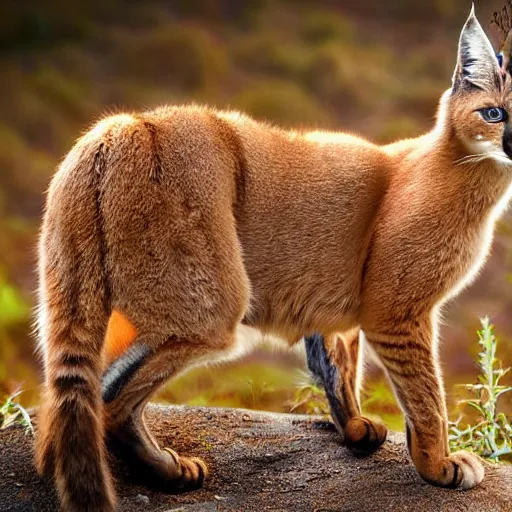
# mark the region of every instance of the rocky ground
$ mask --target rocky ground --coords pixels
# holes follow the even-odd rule
[[[512,466],[487,466],[485,482],[472,491],[458,491],[435,488],[422,481],[411,463],[401,434],[391,433],[384,446],[376,454],[364,459],[356,458],[340,444],[339,438],[331,423],[312,417],[227,409],[151,406],[147,410],[148,423],[163,446],[171,446],[181,453],[200,456],[209,464],[211,474],[203,489],[194,492],[174,495],[144,487],[117,459],[113,464],[118,483],[119,509],[124,512],[165,511],[181,512],[236,511],[250,512],[274,511],[313,512],[342,511],[346,512],[417,511],[425,512],[454,511],[489,512],[512,511]],[[0,432],[0,511],[19,512],[47,512],[56,510],[55,496],[50,484],[38,478],[32,466],[32,438],[19,427]]]

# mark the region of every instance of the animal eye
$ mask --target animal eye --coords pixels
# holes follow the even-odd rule
[[[505,117],[505,112],[503,108],[497,107],[492,107],[479,110],[480,114],[485,121],[491,123],[496,123],[504,121]]]

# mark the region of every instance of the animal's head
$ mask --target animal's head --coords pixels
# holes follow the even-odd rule
[[[453,77],[453,83],[446,113],[449,124],[467,156],[467,161],[475,161],[491,158],[499,162],[512,165],[512,80],[507,69],[510,61],[510,53],[507,49],[506,55],[497,56],[489,40],[475,16],[473,8],[461,32],[459,44],[457,65]]]

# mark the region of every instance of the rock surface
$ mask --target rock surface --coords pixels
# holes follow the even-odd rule
[[[201,456],[209,465],[211,475],[202,490],[176,495],[148,489],[135,480],[121,462],[114,461],[120,511],[133,512],[155,511],[190,512],[229,511],[254,512],[271,511],[315,512],[341,511],[345,512],[418,511],[424,512],[455,511],[487,512],[512,511],[512,466],[487,466],[484,484],[470,491],[458,491],[435,488],[422,481],[411,463],[401,434],[391,433],[383,447],[369,458],[357,459],[340,444],[339,437],[330,423],[313,417],[227,409],[150,406],[147,410],[148,424],[163,446],[171,446],[183,454]],[[47,512],[56,510],[55,495],[51,485],[37,477],[32,464],[32,438],[25,435],[21,427],[0,431],[0,511],[19,512]]]

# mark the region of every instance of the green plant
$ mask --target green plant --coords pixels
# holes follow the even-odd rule
[[[0,405],[0,430],[5,429],[14,425],[20,425],[24,427],[27,434],[34,434],[34,432],[30,416],[26,410],[18,403],[14,401],[21,393],[19,390],[18,392],[8,397],[2,405]]]
[[[499,462],[501,458],[512,455],[512,426],[504,413],[498,411],[498,400],[500,396],[512,390],[512,387],[499,384],[501,380],[510,368],[502,369],[500,361],[496,358],[497,340],[488,318],[481,319],[482,330],[478,331],[479,343],[481,350],[478,360],[481,372],[477,384],[467,384],[466,387],[476,398],[463,400],[461,403],[469,406],[478,413],[476,423],[463,423],[461,417],[450,426],[449,440],[451,449],[456,450],[463,449],[471,451],[483,457]]]
[[[311,415],[319,415],[328,416],[330,413],[328,402],[323,388],[315,384],[311,383],[302,386],[296,390],[294,398],[291,404],[290,412],[301,413]]]

